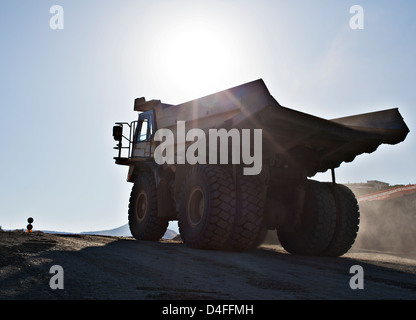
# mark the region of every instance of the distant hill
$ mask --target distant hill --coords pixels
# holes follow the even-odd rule
[[[81,232],[81,234],[96,235],[116,236],[125,237],[132,237],[128,224],[124,224],[126,225],[120,226],[120,227],[108,230],[98,231]],[[163,239],[167,239],[169,240],[174,238],[177,234],[175,231],[168,229],[163,237]]]

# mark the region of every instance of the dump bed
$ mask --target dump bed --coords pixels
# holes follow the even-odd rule
[[[185,121],[187,130],[194,128],[198,128],[208,132],[208,129],[263,129],[263,159],[271,159],[277,156],[296,157],[300,152],[304,158],[310,151],[316,161],[307,174],[312,176],[318,172],[324,172],[329,169],[338,167],[342,162],[351,162],[358,155],[364,153],[372,153],[382,144],[396,144],[404,141],[409,131],[397,108],[376,112],[329,120],[321,118],[281,106],[270,94],[262,79],[255,81],[179,105],[168,105],[156,100],[148,101],[137,99],[135,105],[135,111],[145,111],[154,109],[157,129],[168,128],[175,133],[177,121]]]

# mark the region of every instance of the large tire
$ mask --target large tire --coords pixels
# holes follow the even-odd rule
[[[325,255],[334,257],[341,256],[347,252],[351,248],[355,241],[359,228],[360,216],[358,203],[354,194],[349,188],[343,185],[328,183],[328,185],[332,191],[335,197],[337,214],[336,226],[333,238],[327,249],[322,253]]]
[[[233,229],[227,244],[227,249],[238,251],[247,251],[255,248],[262,243],[266,234],[267,230],[263,223],[263,214],[265,202],[265,192],[261,180],[254,176],[237,175],[237,188],[236,192],[237,196],[237,203],[236,214]]]
[[[329,188],[326,184],[315,181],[308,181],[306,187],[306,194],[304,210],[300,218],[301,220],[297,227],[292,231],[278,229],[277,231],[280,242],[284,249],[290,253],[301,255],[322,255],[331,242],[334,234],[336,222],[336,208],[334,196]]]
[[[207,249],[218,250],[223,248],[230,235],[233,225],[235,213],[236,199],[236,193],[232,177],[230,173],[221,167],[206,165],[196,165],[191,168],[183,183],[179,201],[179,228],[182,240],[189,247],[199,249]]]
[[[129,224],[130,230],[134,238],[138,240],[157,241],[161,239],[165,233],[167,229],[169,221],[163,217],[158,217],[157,200],[157,193],[153,175],[149,173],[141,173],[136,180],[132,189],[130,198],[129,209]]]

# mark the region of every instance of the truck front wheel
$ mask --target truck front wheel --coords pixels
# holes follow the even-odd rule
[[[220,167],[205,165],[198,165],[192,167],[184,180],[179,201],[179,229],[183,242],[189,247],[199,249],[222,249],[231,233],[235,216],[236,196],[235,188],[231,174],[226,170]]]
[[[162,238],[167,229],[169,221],[166,218],[158,217],[157,202],[157,193],[153,175],[149,173],[141,173],[136,180],[132,189],[129,206],[129,224],[130,230],[134,238],[138,240],[158,241]]]

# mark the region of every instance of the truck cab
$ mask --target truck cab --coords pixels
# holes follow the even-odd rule
[[[146,112],[140,113],[137,125],[137,130],[135,134],[135,139],[133,145],[132,158],[140,158],[149,159],[153,158],[154,146],[154,142],[153,138],[154,132],[154,112],[155,111],[151,110]]]

